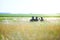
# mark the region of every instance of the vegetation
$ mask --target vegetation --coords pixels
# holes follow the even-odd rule
[[[52,20],[46,20],[51,17],[55,18],[53,17],[60,18],[60,15],[57,16],[57,15],[52,16],[54,15],[44,15],[40,14],[42,15],[36,14],[0,14],[0,21],[5,20],[12,20],[12,22],[8,22],[7,24],[6,21],[4,25],[4,22],[0,22],[0,40],[60,40],[60,19],[56,19],[55,21],[51,19]],[[36,16],[41,17],[39,16],[47,17],[47,19],[41,22],[42,21],[34,22],[29,22],[25,21],[27,22],[23,21],[21,22],[20,20],[25,17],[29,18],[30,17],[31,19],[31,16]],[[16,18],[18,20],[13,19]],[[13,21],[14,21],[14,22],[13,23]],[[15,21],[16,21],[16,22],[15,23]],[[2,35],[2,36],[1,37],[1,35]]]
[[[35,16],[42,17],[40,16],[47,17],[60,17],[60,14],[52,14],[54,15],[50,14],[0,14],[0,17],[28,17]]]
[[[1,24],[0,22],[0,32],[3,34],[0,34],[4,36],[2,36],[2,40],[60,40],[60,24],[58,20],[57,21],[56,23],[55,21],[53,22],[46,21],[42,22],[25,22],[21,23],[21,21],[19,24],[19,22],[7,24],[2,23],[4,24]],[[17,25],[17,23],[18,23],[18,24]]]
[[[0,40],[2,39],[1,34],[0,32]]]

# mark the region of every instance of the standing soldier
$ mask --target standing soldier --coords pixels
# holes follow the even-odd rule
[[[31,17],[33,18],[29,21],[34,21],[34,16]]]
[[[40,21],[44,21],[43,17],[41,17]]]
[[[35,21],[38,21],[38,17],[36,17]]]
[[[35,18],[35,20],[33,15],[32,18],[30,21],[38,21],[38,17]]]

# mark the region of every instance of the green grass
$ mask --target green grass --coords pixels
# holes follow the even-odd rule
[[[2,39],[1,35],[2,35],[0,32],[0,40]]]
[[[42,17],[40,16],[47,17],[60,17],[60,14],[0,14],[0,17],[28,17],[35,16]]]

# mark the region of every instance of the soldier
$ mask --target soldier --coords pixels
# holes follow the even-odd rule
[[[38,21],[38,17],[36,17],[35,21]]]
[[[35,18],[35,20],[33,15],[32,18],[30,21],[38,21],[38,17]]]
[[[44,21],[43,17],[41,17],[40,21]]]
[[[34,16],[31,17],[33,18],[29,21],[34,21]]]

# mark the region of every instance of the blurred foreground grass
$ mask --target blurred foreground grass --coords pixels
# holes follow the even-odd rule
[[[50,22],[50,19],[49,21],[45,21],[41,22],[40,21],[36,22],[12,22],[8,24],[5,24],[1,22],[0,25],[0,40],[60,40],[60,20],[57,20],[53,22]],[[51,18],[51,20],[52,20],[52,19]]]

